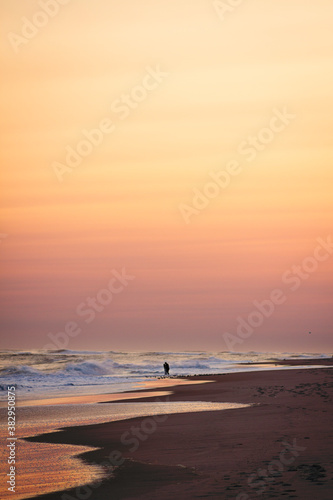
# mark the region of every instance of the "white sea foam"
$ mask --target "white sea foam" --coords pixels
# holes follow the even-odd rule
[[[250,352],[246,353],[224,352],[147,352],[85,351],[55,350],[51,351],[35,350],[30,352],[24,351],[0,351],[0,390],[7,391],[7,385],[16,385],[22,395],[34,393],[57,392],[67,394],[78,390],[85,393],[129,390],[139,381],[158,376],[163,375],[163,364],[166,360],[170,366],[170,375],[174,376],[185,375],[200,375],[259,369],[261,367],[241,364],[271,361],[277,361],[283,359],[307,359],[313,357],[330,357],[330,354],[290,353],[268,353]]]

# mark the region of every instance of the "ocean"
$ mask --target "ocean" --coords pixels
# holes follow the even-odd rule
[[[312,353],[262,353],[254,352],[242,353],[220,352],[130,352],[74,351],[66,350],[48,351],[44,350],[24,351],[0,351],[0,388],[3,396],[0,406],[0,434],[7,437],[7,402],[8,386],[16,386],[17,421],[15,429],[16,451],[20,466],[16,493],[5,491],[3,497],[19,500],[54,491],[91,483],[107,475],[104,468],[96,464],[88,464],[77,456],[92,448],[72,445],[34,442],[23,438],[56,431],[66,427],[96,424],[112,421],[176,413],[230,410],[236,411],[248,405],[228,402],[220,403],[205,401],[159,401],[159,392],[154,391],[154,401],[111,402],[110,394],[135,389],[145,390],[145,384],[140,383],[158,379],[164,376],[163,364],[166,360],[170,366],[170,376],[203,375],[255,370],[280,369],[293,369],[287,366],[279,366],[279,360],[290,359],[329,358],[330,354]],[[0,466],[0,475],[5,476],[8,471],[7,461],[1,461]],[[276,365],[254,365],[274,361]],[[168,394],[168,386],[164,386],[162,394]],[[84,395],[84,403],[79,403],[80,395]],[[67,404],[60,396],[68,396]],[[95,404],[102,400],[105,404]]]
[[[0,391],[6,392],[8,385],[15,385],[21,400],[25,398],[54,397],[58,395],[99,394],[109,392],[121,392],[133,389],[140,382],[159,377],[164,375],[163,366],[164,360],[170,364],[170,377],[193,375],[217,374],[233,372],[267,369],[263,366],[252,366],[245,363],[260,363],[290,359],[327,358],[332,354],[312,353],[269,353],[249,352],[245,353],[227,352],[126,352],[104,351],[40,350],[27,351],[8,350],[0,352]],[[273,364],[269,369],[275,369]]]

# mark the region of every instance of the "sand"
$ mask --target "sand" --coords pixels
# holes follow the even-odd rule
[[[99,448],[80,455],[88,463],[103,463],[106,477],[101,483],[37,497],[47,500],[82,498],[96,500],[112,499],[164,500],[172,498],[183,500],[199,498],[244,500],[259,498],[293,498],[317,500],[331,500],[333,488],[332,415],[332,367],[252,372],[200,377],[193,377],[194,381],[209,380],[213,383],[168,387],[174,394],[163,397],[170,401],[200,401],[250,403],[250,407],[231,410],[176,414],[160,417],[147,417],[87,426],[67,428],[63,431],[31,438],[35,441],[73,444]],[[139,401],[154,401],[154,389],[149,389],[150,396]]]

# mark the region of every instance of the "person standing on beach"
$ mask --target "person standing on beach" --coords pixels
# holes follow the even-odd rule
[[[168,376],[169,374],[169,365],[166,361],[163,366],[164,366],[164,370],[165,376]]]

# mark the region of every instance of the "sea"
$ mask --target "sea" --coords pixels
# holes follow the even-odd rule
[[[243,353],[231,352],[202,352],[198,351],[178,352],[132,352],[98,351],[48,350],[20,351],[16,350],[2,350],[0,354],[0,394],[7,392],[8,386],[15,385],[21,400],[25,398],[54,397],[60,394],[65,396],[124,392],[137,388],[139,383],[164,376],[163,364],[166,360],[170,366],[170,377],[219,374],[225,373],[268,369],[264,365],[254,365],[257,363],[274,362],[278,364],[279,360],[319,358],[329,358],[332,354],[314,353],[292,353],[286,352],[280,353],[272,352],[268,353],[252,352]],[[279,367],[279,369],[290,369],[290,367]],[[274,369],[275,365],[270,365],[269,369]]]
[[[125,352],[103,351],[43,350],[23,351],[6,350],[0,352],[0,434],[5,451],[8,440],[7,417],[7,401],[8,387],[15,386],[16,407],[15,446],[16,459],[19,466],[15,493],[4,490],[1,498],[15,500],[31,498],[47,493],[90,484],[100,479],[109,477],[103,466],[87,463],[79,456],[92,448],[59,443],[37,442],[25,438],[57,431],[67,427],[97,424],[140,417],[168,416],[173,413],[184,413],[204,411],[238,411],[248,405],[237,403],[201,401],[160,401],[159,396],[168,394],[168,387],[162,380],[162,393],[154,392],[154,401],[141,403],[140,399],[127,401],[128,395],[115,394],[118,399],[124,396],[126,401],[111,401],[110,393],[147,389],[145,382],[159,383],[164,376],[163,364],[166,360],[170,366],[170,378],[198,375],[207,375],[256,370],[279,369],[293,369],[287,366],[279,366],[279,360],[286,359],[328,358],[332,355],[319,353],[265,353],[251,352],[245,353],[223,352]],[[5,479],[9,466],[4,459],[0,464],[0,476]],[[135,452],[129,455],[135,460]],[[275,362],[268,366],[265,362]],[[96,404],[102,400],[105,404]]]

